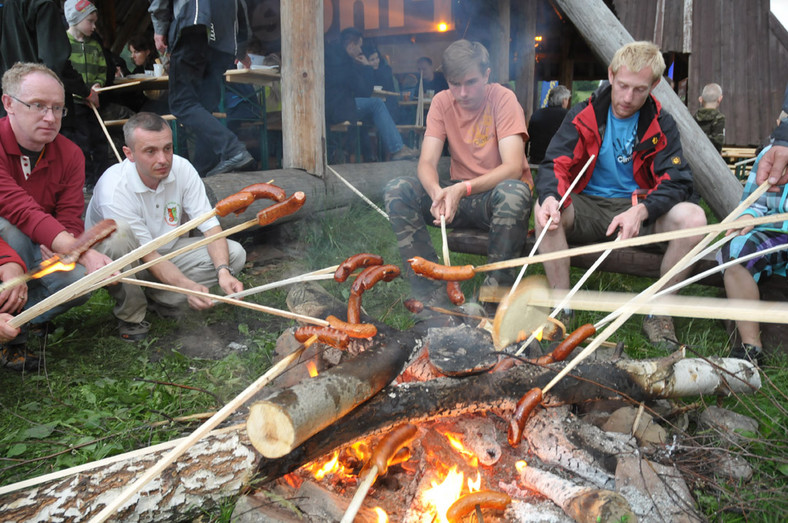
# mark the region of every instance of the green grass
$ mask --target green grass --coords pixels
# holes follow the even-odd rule
[[[36,374],[21,374],[0,368],[4,385],[0,391],[0,486],[174,438],[195,429],[196,423],[170,422],[173,418],[216,410],[269,368],[272,348],[278,335],[293,322],[221,305],[203,313],[191,312],[180,323],[148,315],[153,327],[148,342],[128,344],[117,339],[110,296],[100,290],[85,304],[58,318],[45,343],[37,341],[46,353],[46,371]],[[764,368],[764,386],[757,395],[721,399],[720,404],[755,418],[761,423],[760,433],[739,450],[756,470],[752,481],[741,485],[731,485],[709,476],[690,484],[703,514],[716,521],[782,521],[788,516],[788,446],[786,442],[788,372],[784,358],[773,360]],[[330,266],[359,251],[382,254],[387,263],[401,264],[393,233],[381,217],[360,204],[349,209],[290,224],[290,244],[306,271]],[[364,308],[370,315],[398,328],[409,328],[413,318],[400,304],[409,294],[407,282],[399,279],[387,284],[380,284],[364,295]],[[728,337],[720,321],[677,318],[677,336],[701,356],[725,355],[730,350]],[[206,325],[249,347],[216,361],[186,357],[181,335]],[[610,341],[625,341],[627,354],[639,358],[665,355],[644,342],[639,315],[624,324]],[[587,283],[585,289],[636,292],[647,287],[653,280],[598,272]],[[282,277],[288,266],[282,263],[248,272],[242,277],[246,286],[258,285]],[[286,288],[249,299],[272,306],[285,307]],[[722,297],[721,289],[692,285],[682,293]],[[485,257],[452,253],[452,264],[483,264]],[[345,299],[350,285],[326,282],[325,286],[336,298]],[[462,284],[469,300],[477,295],[482,275]],[[605,314],[578,311],[575,323],[595,322]],[[207,517],[213,520],[228,521],[232,501]],[[433,241],[440,253],[440,230],[432,228]],[[208,392],[154,383],[150,381],[188,385]],[[528,274],[542,273],[541,265],[529,267]],[[701,403],[717,404],[717,398],[702,398]],[[584,271],[572,269],[574,281]],[[681,441],[690,437],[679,430]]]

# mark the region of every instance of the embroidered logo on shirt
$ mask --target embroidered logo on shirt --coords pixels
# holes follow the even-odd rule
[[[27,156],[23,155],[20,157],[21,165],[24,174],[25,180],[29,179],[32,169],[30,158]]]
[[[679,157],[673,157],[672,160],[671,160],[674,165],[677,165],[681,163],[681,161]]]
[[[179,223],[179,205],[175,202],[168,202],[166,206],[165,213],[165,221],[168,225],[173,226],[177,226]]]

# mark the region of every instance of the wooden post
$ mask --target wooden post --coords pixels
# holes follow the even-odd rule
[[[509,62],[510,50],[510,15],[511,11],[510,0],[497,0],[497,19],[498,31],[493,31],[490,50],[492,74],[491,80],[505,85],[510,80]]]
[[[522,2],[516,2],[512,8],[517,10],[512,14],[521,18],[519,26],[524,29],[517,39],[517,55],[516,70],[511,73],[516,80],[515,91],[518,99],[524,110],[527,121],[534,112],[535,68],[535,56],[534,39],[536,35],[536,20],[539,2],[535,1]]]
[[[283,167],[303,169],[320,177],[324,175],[325,122],[324,111],[324,82],[323,2],[319,0],[294,0],[281,3],[282,45],[282,81]]]
[[[673,117],[681,134],[683,151],[692,168],[696,186],[701,195],[718,218],[724,218],[739,202],[742,192],[742,187],[698,126],[687,109],[678,97],[663,81],[654,89],[654,94],[663,106]],[[634,39],[607,7],[603,0],[556,0],[556,5],[566,14],[595,53],[606,64],[610,62],[616,50]]]

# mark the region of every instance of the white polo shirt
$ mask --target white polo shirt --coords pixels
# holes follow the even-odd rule
[[[154,190],[144,185],[137,172],[135,164],[128,159],[107,169],[97,183],[87,209],[85,222],[88,229],[103,219],[114,219],[128,223],[141,245],[169,232],[185,222],[184,214],[191,219],[209,212],[212,208],[208,199],[203,182],[194,168],[187,160],[174,154],[171,172]],[[202,233],[220,224],[218,218],[213,217],[197,227]],[[170,250],[176,239],[161,247],[162,250]]]

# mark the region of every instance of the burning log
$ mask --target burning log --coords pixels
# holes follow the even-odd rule
[[[330,425],[381,390],[398,376],[411,352],[412,340],[406,343],[400,338],[392,338],[366,351],[355,358],[317,376],[289,388],[276,391],[250,407],[247,428],[250,440],[262,455],[272,459],[284,456],[312,436]]]
[[[460,379],[441,378],[422,383],[410,383],[386,388],[344,417],[342,421],[304,441],[287,455],[277,459],[262,459],[259,471],[268,478],[279,477],[345,444],[405,422],[415,423],[464,413],[512,410],[523,391],[546,384],[563,365],[556,364],[550,367],[519,366],[505,372],[487,373]],[[552,400],[557,403],[581,403],[595,400],[625,397],[638,401],[654,398],[678,397],[686,392],[693,394],[707,394],[754,393],[760,386],[760,377],[754,365],[741,360],[715,358],[711,360],[682,360],[678,366],[670,359],[651,361],[590,362],[579,365],[573,375],[577,378],[559,382],[551,391]],[[696,380],[697,376],[674,372],[674,368],[692,368],[703,375],[719,375],[717,380],[704,380],[712,387],[705,391],[692,385],[688,388],[677,386],[676,380]],[[294,396],[286,390],[276,394],[284,399]],[[652,383],[647,388],[641,383]]]
[[[538,492],[549,498],[562,508],[566,514],[579,523],[595,523],[599,521],[638,521],[625,498],[619,493],[609,490],[579,486],[554,474],[527,465],[521,472],[521,480],[525,486]]]

